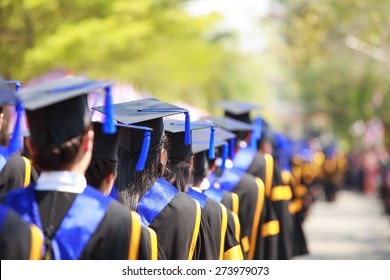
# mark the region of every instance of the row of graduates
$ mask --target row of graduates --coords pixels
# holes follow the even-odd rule
[[[280,158],[273,157],[271,150],[261,150],[272,146],[265,128],[260,130],[260,123],[250,120],[250,111],[255,108],[249,104],[233,102],[222,102],[216,105],[225,108],[225,116],[190,122],[190,116],[187,110],[154,98],[144,99],[111,105],[111,83],[104,81],[94,81],[79,77],[68,77],[25,88],[13,94],[17,97],[2,100],[2,104],[11,103],[23,105],[29,126],[29,135],[24,143],[29,153],[23,156],[3,148],[2,155],[7,160],[0,173],[2,200],[0,221],[1,259],[189,259],[241,260],[288,259],[308,253],[302,226],[302,184],[296,184],[288,166],[282,171],[279,165]],[[104,88],[105,105],[91,108],[94,116],[102,114],[104,121],[91,121],[91,109],[87,99],[87,94]],[[179,121],[169,117],[178,114],[185,114],[185,121]],[[18,137],[13,134],[10,143]]]

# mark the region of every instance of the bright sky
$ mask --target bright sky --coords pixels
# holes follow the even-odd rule
[[[256,22],[256,19],[266,14],[270,7],[269,0],[193,0],[191,4],[187,7],[190,13],[197,15],[208,13],[215,11],[220,13],[225,17],[224,26],[225,27],[239,31],[241,35],[240,47],[245,51],[253,51],[258,50],[264,46],[264,40],[260,28]]]

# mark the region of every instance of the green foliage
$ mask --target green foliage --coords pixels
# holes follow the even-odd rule
[[[185,0],[96,0],[90,1],[78,0],[74,1],[60,0],[0,0],[0,28],[2,32],[0,39],[0,72],[7,77],[24,81],[58,68],[68,69],[95,78],[118,80],[131,83],[141,90],[149,91],[155,96],[168,101],[182,100],[210,110],[212,102],[221,98],[245,97],[249,98],[259,91],[259,82],[253,80],[253,73],[257,72],[257,66],[231,48],[225,47],[235,39],[234,34],[217,32],[215,26],[222,17],[214,13],[196,17],[189,15],[184,9]]]
[[[266,20],[269,26],[276,27],[278,40],[273,40],[273,48],[277,56],[281,59],[290,79],[298,86],[299,97],[304,103],[308,117],[323,111],[330,119],[330,124],[339,137],[348,138],[348,127],[357,120],[361,119],[365,120],[375,115],[380,114],[384,121],[389,123],[390,117],[381,111],[388,102],[390,81],[388,80],[390,56],[387,55],[390,41],[389,24],[390,2],[383,0],[374,1],[354,0],[343,1],[329,0],[320,1],[300,0],[291,0],[280,3],[282,13],[277,17],[271,17]],[[372,99],[375,94],[385,97],[382,105],[372,106]]]

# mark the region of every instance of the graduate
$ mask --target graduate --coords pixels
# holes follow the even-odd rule
[[[272,145],[268,138],[270,128],[269,124],[265,122],[263,118],[258,117],[252,120],[250,113],[259,107],[249,103],[232,100],[217,102],[216,106],[223,108],[225,116],[241,122],[254,125],[254,130],[243,132],[239,135],[239,148],[235,156],[234,162],[234,166],[262,179],[265,184],[266,192],[265,190],[266,197],[270,199],[273,205],[279,221],[280,236],[278,250],[278,259],[289,259],[293,256],[292,252],[293,232],[293,219],[288,210],[289,203],[291,202],[292,196],[291,188],[283,184],[281,177],[280,170],[277,164],[275,164],[272,154]]]
[[[41,259],[42,251],[41,253],[43,242],[43,233],[33,224],[29,225],[13,210],[0,204],[0,260],[37,260]]]
[[[177,114],[186,114],[186,124],[184,142],[188,146],[191,142],[189,125],[190,121],[188,110],[178,107],[155,98],[147,98],[128,102],[115,104],[115,119],[120,123],[148,127],[154,130],[147,135],[139,130],[129,129],[127,133],[121,133],[118,150],[119,164],[118,176],[116,183],[119,201],[126,207],[136,211],[141,217],[142,224],[151,228],[157,233],[159,246],[168,260],[210,259],[211,257],[203,254],[208,253],[209,241],[209,230],[208,225],[202,218],[201,205],[195,200],[169,183],[165,178],[170,177],[168,166],[168,152],[169,143],[164,131],[164,125],[163,118]],[[104,107],[94,107],[98,111],[103,112]]]
[[[150,248],[143,248],[140,242],[142,229],[139,217],[136,213],[131,213],[116,201],[104,195],[97,190],[87,185],[84,174],[88,167],[92,156],[94,132],[90,122],[91,118],[86,95],[92,91],[104,89],[106,97],[106,112],[112,111],[111,104],[111,83],[104,81],[95,81],[80,77],[65,77],[22,89],[18,95],[25,109],[30,132],[27,144],[33,163],[39,167],[41,173],[37,181],[26,188],[17,189],[8,193],[5,198],[5,204],[18,212],[26,222],[36,225],[44,234],[44,242],[41,258],[58,260],[73,259],[98,259],[102,260],[131,259],[137,259],[139,255],[145,255],[149,253],[142,254],[143,250],[150,250]],[[103,128],[105,133],[115,133],[115,127],[111,118],[107,117]]]
[[[234,219],[229,210],[223,205],[215,201],[203,194],[201,189],[194,187],[193,179],[194,159],[193,154],[199,140],[204,140],[204,138],[193,137],[194,133],[201,130],[206,130],[207,144],[207,149],[214,153],[215,145],[215,133],[214,135],[215,128],[212,124],[204,122],[194,122],[190,124],[190,128],[192,135],[192,141],[195,141],[194,148],[192,144],[188,145],[184,145],[184,122],[173,120],[165,120],[164,126],[169,143],[171,143],[171,148],[168,153],[169,167],[172,171],[172,178],[166,178],[175,186],[186,193],[199,202],[202,208],[202,219],[206,220],[210,228],[210,239],[215,240],[213,248],[211,241],[209,246],[206,250],[214,250],[213,254],[216,256],[213,258],[221,260],[226,259],[236,260],[243,259],[241,248],[234,231],[235,230]],[[230,222],[234,222],[228,225],[229,216],[231,215]],[[215,155],[210,155],[213,159]]]
[[[17,81],[0,81],[0,100],[1,112],[4,106],[10,106],[15,107],[16,113],[16,118],[13,130],[11,136],[8,138],[8,132],[6,133],[7,137],[3,140],[9,145],[5,146],[0,146],[0,196],[15,188],[26,187],[32,182],[36,181],[38,177],[38,172],[35,166],[32,165],[28,157],[23,153],[24,146],[22,128],[22,120],[23,108],[21,103],[16,96],[16,91],[18,91],[21,83]],[[0,123],[0,128],[2,127],[2,123]],[[3,122],[5,119],[1,118]]]
[[[228,191],[236,193],[239,197],[240,204],[239,211],[239,218],[241,226],[241,244],[244,252],[249,260],[256,259],[256,260],[267,259],[277,259],[279,224],[275,212],[270,204],[265,197],[265,188],[263,180],[235,166],[234,165],[234,152],[231,159],[233,164],[230,168],[227,165],[221,174],[214,172],[208,176],[208,180],[212,186],[216,186]],[[226,129],[234,133],[234,135],[239,135],[245,132],[254,130],[252,125],[226,117],[220,117],[212,116],[205,118],[211,121],[219,127]],[[235,150],[238,142],[236,138],[232,146]]]
[[[201,152],[195,154],[194,163],[194,169],[193,174],[195,186],[200,186],[204,194],[216,201],[221,203],[229,210],[238,217],[239,209],[239,198],[237,194],[223,189],[211,184],[208,180],[209,175],[214,173],[220,175],[224,171],[226,166],[232,164],[229,158],[233,151],[231,148],[234,144],[235,134],[232,133],[219,127],[215,127],[215,140],[216,138],[215,146],[217,148],[217,155],[213,160],[210,156],[210,151],[205,140],[197,140],[193,145],[193,154],[198,150]],[[195,131],[195,137],[205,137],[205,131]],[[227,152],[226,149],[226,143],[227,145]],[[202,135],[197,134],[204,134]]]
[[[306,238],[303,229],[304,214],[303,207],[303,201],[301,197],[295,192],[295,188],[296,184],[293,178],[292,173],[292,158],[293,156],[292,145],[287,137],[280,133],[274,132],[272,139],[273,154],[275,161],[281,169],[281,174],[284,185],[288,185],[291,189],[293,194],[293,198],[290,203],[288,208],[291,215],[293,216],[294,228],[293,234],[294,236],[292,246],[293,244],[293,256],[298,256],[307,255],[309,252],[307,246]]]
[[[117,131],[113,134],[107,134],[103,132],[103,123],[96,121],[93,122],[94,134],[94,143],[93,147],[92,158],[85,175],[88,185],[97,189],[107,196],[111,194],[117,174],[118,162],[117,152],[120,133],[129,128],[137,129],[137,126],[115,124]],[[143,260],[154,259],[165,259],[165,255],[158,247],[157,235],[153,229],[146,227],[142,227],[141,238],[140,242],[143,248],[151,248],[148,250],[143,250],[138,252],[138,259]],[[151,131],[151,128],[146,130]],[[139,128],[143,130],[146,128]]]

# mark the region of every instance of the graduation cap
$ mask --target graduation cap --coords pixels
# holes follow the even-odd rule
[[[94,131],[95,131],[93,151],[92,155],[92,159],[99,160],[104,159],[111,160],[117,162],[118,160],[118,156],[117,151],[119,143],[120,135],[122,133],[127,133],[129,129],[132,129],[144,131],[144,137],[142,155],[139,159],[136,166],[137,171],[143,170],[150,143],[150,136],[152,129],[144,126],[131,125],[116,123],[117,131],[113,134],[108,134],[104,133],[102,128],[104,124],[100,122],[93,122]]]
[[[251,131],[254,129],[254,125],[240,121],[234,119],[226,116],[220,117],[215,116],[212,116],[204,118],[208,120],[209,120],[217,126],[229,131],[234,132],[232,133],[245,131],[247,132]]]
[[[87,99],[86,95],[99,89],[105,89],[106,103],[104,107],[106,118],[103,127],[104,133],[110,134],[115,133],[115,126],[112,118],[113,112],[111,90],[111,83],[107,81],[102,81],[92,80],[82,77],[64,77],[21,89],[18,95],[22,102],[25,108],[30,130],[31,139],[35,144],[42,145],[59,145],[83,133],[86,127],[90,122],[90,117]]]
[[[191,144],[190,131],[190,116],[188,110],[162,101],[156,98],[147,98],[128,102],[114,104],[113,107],[115,111],[114,119],[120,123],[142,126],[151,128],[153,130],[148,138],[150,148],[148,153],[144,154],[144,149],[143,148],[145,140],[144,133],[139,130],[128,130],[128,133],[121,133],[119,146],[134,155],[140,154],[140,158],[144,155],[147,161],[155,157],[156,148],[164,134],[164,127],[163,118],[177,114],[184,113],[186,117],[185,120],[184,144]],[[91,108],[95,110],[103,113],[103,105]],[[144,142],[139,140],[144,138]]]
[[[192,144],[186,145],[184,140],[185,136],[185,122],[171,119],[164,120],[164,129],[167,134],[169,138],[171,147],[173,147],[169,155],[169,158],[172,163],[176,163],[181,161],[189,157],[192,153]],[[214,152],[215,132],[215,125],[208,121],[197,121],[190,123],[190,133],[193,133],[193,131],[202,130],[206,128],[208,141],[209,151],[209,158],[214,160],[215,156]]]
[[[259,106],[250,103],[233,100],[225,100],[227,101],[216,102],[214,105],[218,107],[222,108],[225,110],[224,115],[231,118],[247,123],[252,123],[250,116],[250,112],[255,109],[259,109]]]
[[[208,154],[210,155],[210,149],[212,149],[214,154],[214,149],[217,148],[222,147],[222,151],[221,155],[222,161],[222,168],[224,168],[226,160],[228,156],[229,150],[229,143],[225,140],[228,140],[235,136],[235,135],[227,131],[220,128],[216,127],[214,131],[215,139],[212,147],[208,138],[210,133],[203,129],[194,131],[192,135],[192,151],[195,155],[209,150]],[[213,159],[216,157],[211,158],[208,156],[209,159]]]
[[[219,127],[231,132],[237,135],[243,132],[251,132],[254,130],[255,126],[252,124],[250,124],[227,117],[226,116],[220,117],[210,116],[212,117],[207,117],[206,119],[211,121]],[[229,143],[230,149],[229,154],[230,152],[230,156],[231,160],[234,156],[235,144],[235,138],[231,138]]]
[[[157,144],[160,140],[164,132],[163,117],[165,117],[181,113],[184,113],[186,117],[185,122],[185,137],[184,141],[187,145],[191,143],[189,128],[190,118],[188,110],[162,101],[156,98],[145,98],[147,99],[142,99],[123,103],[113,104],[115,111],[114,119],[120,123],[140,125],[152,128],[153,132],[151,138],[151,145]],[[92,107],[93,109],[103,113],[103,106]],[[140,151],[141,147],[133,144],[133,151]]]
[[[21,86],[21,82],[14,80],[4,80],[0,82],[0,105],[14,105],[17,114],[15,123],[13,131],[8,147],[7,151],[2,152],[7,159],[11,154],[12,154],[21,150],[23,145],[22,136],[22,130],[21,123],[22,119],[23,107],[21,102],[18,98],[16,94],[19,90]],[[14,89],[9,85],[14,85],[15,89]]]
[[[254,119],[253,123],[254,127],[251,137],[250,142],[250,147],[255,150],[259,149],[258,148],[258,143],[261,139],[263,131],[263,121],[261,117],[259,116],[258,116]]]

